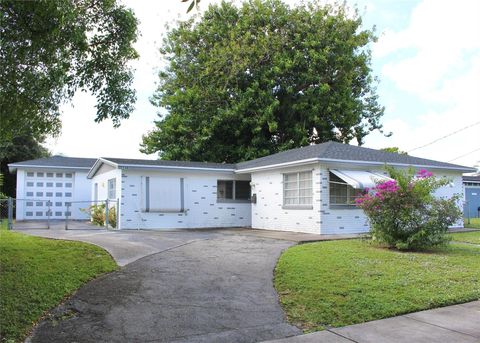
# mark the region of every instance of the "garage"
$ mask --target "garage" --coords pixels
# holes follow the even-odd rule
[[[15,215],[17,220],[29,220],[62,219],[67,216],[74,220],[86,219],[90,216],[82,210],[90,206],[91,192],[91,183],[86,176],[91,167],[95,163],[96,159],[59,156],[20,162],[9,165],[10,171],[16,171],[17,177],[17,198],[15,202]]]

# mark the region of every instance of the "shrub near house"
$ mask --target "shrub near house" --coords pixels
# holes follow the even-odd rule
[[[460,219],[462,214],[457,205],[458,196],[454,196],[449,199],[436,198],[433,193],[441,187],[448,184],[449,180],[445,178],[436,179],[430,171],[421,170],[416,174],[413,168],[406,171],[387,168],[392,180],[379,183],[366,194],[356,199],[357,205],[364,210],[370,222],[372,238],[391,247],[403,250],[410,249],[418,250],[431,248],[445,243],[449,240],[446,234],[448,227]]]

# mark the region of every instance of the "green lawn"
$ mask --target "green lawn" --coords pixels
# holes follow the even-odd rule
[[[464,226],[467,228],[475,228],[480,229],[480,218],[470,218],[470,223],[469,225],[467,219],[464,219]]]
[[[480,246],[480,230],[476,231],[456,233],[451,234],[452,238],[453,241],[469,243],[475,244],[479,244]]]
[[[103,273],[116,270],[117,266],[109,254],[99,247],[85,243],[47,239],[30,236],[15,232],[7,231],[3,227],[0,231],[0,341],[5,342],[21,341],[28,332],[31,327],[45,312],[54,307],[83,284],[88,281]]]
[[[432,253],[422,253],[400,252],[376,247],[363,240],[344,240],[304,244],[292,247],[285,251],[280,258],[275,271],[275,285],[280,297],[280,301],[291,323],[301,326],[306,331],[322,330],[327,327],[339,327],[431,308],[480,299],[480,247],[458,244],[451,244],[447,247]]]

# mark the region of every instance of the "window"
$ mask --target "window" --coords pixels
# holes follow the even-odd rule
[[[30,197],[31,197],[35,194],[32,192],[27,192],[26,195]]]
[[[251,199],[250,181],[225,180],[217,180],[217,200],[220,201],[243,201],[241,200],[247,201]]]
[[[37,182],[37,187],[43,187],[43,182]]]
[[[33,206],[33,202],[26,202],[26,206],[32,207]]]
[[[34,177],[34,172],[27,172],[27,177]]]
[[[46,187],[53,187],[53,182],[47,182],[46,185]]]
[[[65,216],[71,216],[71,212],[69,211],[65,211]]]
[[[251,198],[251,194],[250,181],[235,181],[235,199],[240,200],[250,200]]]
[[[305,172],[289,173],[283,175],[283,203],[285,207],[312,207],[312,171],[307,171]]]
[[[72,188],[72,183],[65,183],[65,187],[68,188]]]
[[[56,177],[58,178],[62,178],[63,176],[63,174],[61,173],[56,173]]]
[[[36,211],[38,212],[35,212],[35,214],[37,217],[41,217],[43,214],[44,213],[40,211]]]
[[[65,202],[65,206],[68,206],[66,207],[71,206],[71,202]]]
[[[27,187],[33,187],[34,186],[34,182],[27,182]]]
[[[355,206],[355,198],[362,195],[363,191],[360,189],[355,189],[349,185],[343,180],[334,174],[330,172],[329,175],[329,179],[330,193],[329,197],[330,201],[330,205],[342,205]]]
[[[46,175],[48,178],[52,178],[54,175],[54,173],[48,172],[50,173],[46,173]]]
[[[44,177],[44,173],[42,172],[37,172],[37,177]]]
[[[65,195],[65,197],[72,197],[72,193],[68,192],[66,192]]]
[[[233,200],[233,181],[231,180],[217,180],[217,199],[222,200],[229,199]]]
[[[57,182],[56,185],[56,187],[62,187],[63,184],[61,182]]]
[[[146,177],[142,177],[142,212],[161,212],[180,213],[185,211],[184,204],[184,190],[185,192],[184,178],[156,176],[148,176]]]
[[[56,192],[55,195],[57,197],[62,197],[62,192]]]
[[[62,202],[55,202],[55,206],[60,207],[62,206]]]
[[[53,197],[53,193],[51,192],[46,192],[46,197]]]
[[[27,213],[26,211],[26,216],[33,216],[33,212],[28,211]]]
[[[60,217],[58,216],[62,216],[62,212],[56,211],[55,214],[55,216]]]
[[[109,179],[108,182],[108,199],[116,199],[116,180],[115,178],[113,179]]]
[[[73,176],[73,174],[71,173],[66,173],[65,176],[65,178],[72,178]]]
[[[36,192],[36,196],[41,197],[43,197],[43,192]]]
[[[36,206],[38,207],[42,207],[43,206],[43,202],[39,201],[40,202],[36,202]]]

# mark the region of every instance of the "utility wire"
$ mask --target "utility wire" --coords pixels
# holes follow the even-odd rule
[[[480,124],[480,121],[464,127],[451,133],[441,137],[433,141],[426,144],[407,151],[409,153],[416,150],[429,146],[439,141],[449,137],[467,129]]]
[[[448,161],[449,162],[451,162],[459,159],[466,156],[478,151],[480,151],[480,148],[478,148],[474,150],[460,156]]]

